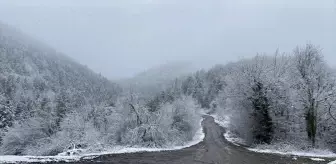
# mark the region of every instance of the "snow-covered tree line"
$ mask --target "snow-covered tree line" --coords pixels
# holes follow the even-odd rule
[[[171,103],[183,97],[191,97],[202,109],[208,109],[209,113],[214,113],[230,118],[230,125],[229,130],[239,137],[245,140],[247,145],[255,146],[260,144],[283,145],[281,144],[293,145],[300,149],[319,148],[336,150],[336,142],[335,137],[336,133],[335,104],[336,100],[335,75],[335,71],[326,64],[323,58],[322,51],[316,46],[308,44],[304,46],[298,47],[291,53],[279,53],[278,51],[273,55],[258,55],[251,59],[247,59],[225,65],[218,65],[207,71],[201,70],[188,76],[177,78],[174,82],[168,83],[166,89],[149,100],[144,101],[146,107],[151,112],[160,111],[162,104]]]
[[[218,114],[225,116],[229,116],[231,124],[230,129],[232,132],[245,140],[247,144],[287,144],[294,145],[301,149],[305,149],[315,147],[321,148],[336,149],[336,145],[335,134],[336,136],[335,103],[336,98],[335,91],[335,72],[325,62],[319,48],[313,45],[309,44],[305,46],[296,48],[292,54],[279,54],[277,51],[274,56],[258,55],[252,59],[244,60],[223,67],[223,71],[219,77],[225,85],[213,102],[214,108]]]
[[[336,150],[336,127],[336,106],[335,70],[331,69],[325,62],[320,48],[311,44],[295,48],[292,53],[279,53],[278,51],[273,55],[258,55],[251,59],[246,59],[224,65],[218,65],[207,71],[201,70],[191,75],[176,79],[173,83],[172,88],[154,99],[148,104],[153,110],[158,109],[159,102],[169,101],[174,100],[175,95],[180,95],[192,97],[202,109],[206,109],[210,112],[230,119],[230,125],[229,130],[239,137],[245,140],[247,145],[269,144],[273,145],[282,144],[293,145],[300,149],[319,148]]]
[[[172,89],[165,90],[161,93],[155,90],[146,94],[127,88],[123,89],[116,84],[93,72],[86,67],[78,64],[71,59],[35,41],[4,25],[0,24],[0,128],[0,154],[13,155],[55,155],[65,151],[70,147],[76,146],[94,151],[118,146],[165,147],[177,145],[182,145],[191,140],[195,133],[200,127],[199,122],[201,118],[197,111],[199,107],[192,98],[177,93]],[[157,110],[152,107],[151,103],[156,105]],[[170,86],[166,88],[174,88]]]

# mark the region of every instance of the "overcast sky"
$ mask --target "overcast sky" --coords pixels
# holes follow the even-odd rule
[[[128,77],[154,66],[171,61],[182,60],[188,60],[197,63],[201,67],[216,63],[224,63],[244,57],[252,56],[259,52],[274,52],[278,47],[282,51],[290,51],[297,45],[309,42],[321,46],[327,60],[331,65],[336,66],[336,4],[335,0],[28,0],[0,0],[0,21],[9,24],[65,53],[80,62],[110,78],[119,78]]]

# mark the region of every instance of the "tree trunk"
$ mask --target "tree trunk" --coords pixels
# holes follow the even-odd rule
[[[307,133],[309,141],[310,141],[313,147],[315,147],[316,140],[317,124],[316,113],[316,109],[314,107],[310,107],[310,108],[307,113],[306,116]]]

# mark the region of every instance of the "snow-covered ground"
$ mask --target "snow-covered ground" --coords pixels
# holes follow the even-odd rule
[[[330,164],[336,164],[336,161],[332,161],[334,162],[327,163]]]
[[[224,135],[225,139],[232,143],[233,144],[237,146],[244,145],[245,145],[245,141],[242,139],[238,137],[234,134],[228,130],[227,130],[229,127],[230,122],[230,118],[227,116],[224,117],[213,114],[214,115],[209,115],[213,117],[215,122],[226,129],[226,133]]]
[[[236,136],[232,133],[229,131],[227,131],[224,135],[225,139],[227,140],[233,144],[237,146],[246,145],[244,140]]]
[[[318,158],[311,158],[311,160],[316,161],[326,161],[324,159]]]
[[[82,157],[80,156],[12,156],[8,155],[10,156],[0,156],[0,163],[9,163],[26,162],[42,162],[40,163],[49,162],[55,162],[59,161],[72,162],[77,161]]]
[[[315,157],[315,159],[318,158],[336,158],[336,154],[332,152],[327,150],[313,149],[305,151],[303,150],[295,150],[295,148],[285,146],[284,145],[282,149],[277,149],[270,147],[272,146],[267,146],[270,148],[263,148],[263,146],[258,146],[260,147],[253,148],[249,148],[247,149],[254,152],[265,153],[275,154],[286,155],[291,155],[305,157]]]
[[[318,161],[325,160],[319,158],[336,158],[336,154],[330,151],[326,150],[314,149],[305,151],[301,150],[295,150],[294,146],[286,145],[279,146],[265,145],[261,145],[255,148],[249,148],[247,149],[254,152],[263,153],[277,154],[284,155],[289,155],[305,157],[312,157],[311,160]],[[230,121],[229,117],[223,117],[216,115],[212,115],[210,116],[214,117],[216,123],[223,127],[227,130],[225,134],[224,135],[225,139],[232,143],[233,144],[238,146],[242,144],[244,145],[244,140],[243,140],[235,135],[226,129],[229,127]],[[336,160],[335,162],[330,164],[336,164]]]
[[[0,156],[0,163],[6,163],[27,162],[42,162],[40,163],[49,162],[55,162],[59,161],[70,162],[78,161],[81,159],[91,159],[101,155],[114,154],[134,153],[137,152],[156,152],[165,151],[178,150],[190,147],[195,145],[203,141],[205,137],[201,124],[203,120],[202,118],[200,122],[200,127],[201,127],[196,133],[192,141],[189,142],[182,146],[177,146],[169,148],[153,148],[131,147],[125,147],[119,146],[102,152],[92,153],[85,153],[77,155],[67,156],[66,157],[66,153],[61,153],[60,155],[56,156],[10,156],[12,155],[6,156]]]
[[[212,116],[214,119],[215,123],[216,123],[225,128],[228,128],[230,123],[230,120],[228,116],[224,117],[213,114],[214,115],[209,115]]]

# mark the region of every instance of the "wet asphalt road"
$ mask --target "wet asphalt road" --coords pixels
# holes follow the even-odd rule
[[[83,160],[75,163],[98,164],[168,164],[326,164],[332,160],[330,158],[323,162],[312,161],[310,158],[303,158],[293,159],[293,156],[282,156],[270,154],[266,154],[251,152],[242,147],[235,146],[227,141],[223,136],[225,130],[217,124],[215,123],[213,118],[209,116],[204,116],[205,118],[202,124],[205,133],[205,137],[204,141],[194,146],[180,150],[160,152],[149,152],[125,154],[104,155],[90,160]]]

